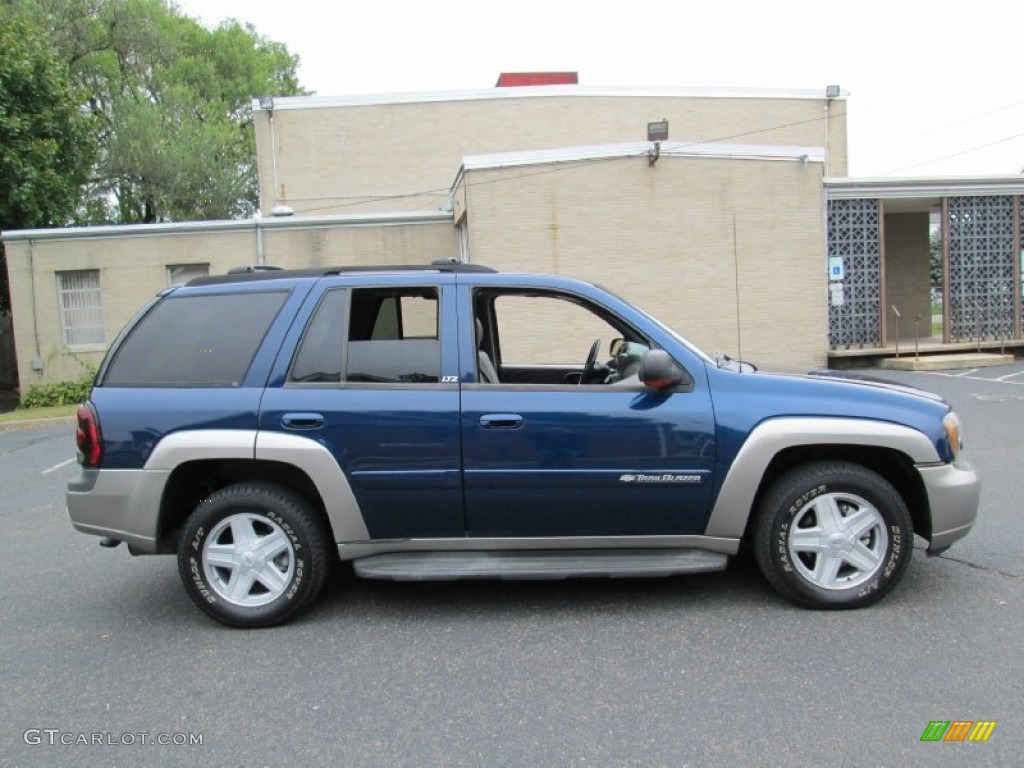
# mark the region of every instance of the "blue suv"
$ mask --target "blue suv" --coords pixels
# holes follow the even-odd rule
[[[977,515],[979,480],[961,455],[960,421],[939,396],[913,389],[821,371],[803,376],[770,375],[722,357],[710,358],[665,325],[604,289],[565,277],[501,273],[469,264],[441,263],[422,266],[281,271],[261,270],[204,278],[157,295],[116,338],[77,417],[81,470],[68,486],[67,505],[74,527],[138,554],[175,554],[184,586],[201,609],[224,624],[249,627],[284,623],[312,603],[339,557],[367,579],[634,577],[721,570],[746,542],[771,585],[788,600],[812,608],[850,608],[872,604],[897,584],[909,563],[916,533],[937,553],[968,533]]]

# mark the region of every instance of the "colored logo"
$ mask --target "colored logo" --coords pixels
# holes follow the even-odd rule
[[[944,741],[958,742],[969,741],[988,741],[998,721],[930,721],[919,741],[925,742]]]

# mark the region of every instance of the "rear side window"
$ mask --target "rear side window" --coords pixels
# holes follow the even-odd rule
[[[195,387],[239,387],[265,335],[288,295],[287,291],[196,296],[171,296],[158,303],[136,326],[121,345],[109,367],[103,382],[104,386]]]
[[[439,381],[440,367],[440,346],[438,338],[438,294],[435,288],[406,288],[402,289],[357,289],[353,291],[347,350],[346,380],[350,382],[375,383],[435,383]]]
[[[339,289],[325,294],[307,327],[292,366],[290,381],[298,383],[346,382],[364,384],[431,384],[440,381],[440,342],[438,336],[438,290],[432,287],[375,288]]]

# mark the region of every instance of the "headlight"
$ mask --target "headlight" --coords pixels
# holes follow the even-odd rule
[[[943,418],[943,423],[949,447],[953,460],[955,460],[962,448],[961,429],[961,424],[959,419],[955,412],[951,411]]]

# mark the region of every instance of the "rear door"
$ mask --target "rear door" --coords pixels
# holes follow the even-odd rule
[[[283,348],[297,350],[290,360],[279,361],[261,407],[260,429],[287,432],[317,440],[332,452],[349,481],[372,538],[448,537],[464,535],[458,417],[459,399],[453,286],[449,275],[427,274],[365,278],[357,285],[349,278],[323,279],[312,293]]]

